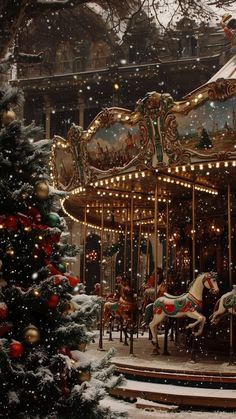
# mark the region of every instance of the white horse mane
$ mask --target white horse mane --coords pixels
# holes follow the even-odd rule
[[[195,282],[195,281],[201,277],[202,280],[205,274],[205,272],[200,274],[195,278],[195,279],[188,284],[188,292],[189,290]]]

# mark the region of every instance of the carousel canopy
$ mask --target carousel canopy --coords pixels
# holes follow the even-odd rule
[[[127,209],[132,198],[134,202],[136,224],[148,224],[153,222],[156,200],[158,200],[160,207],[179,198],[188,201],[193,189],[206,196],[215,196],[226,189],[229,177],[232,185],[236,185],[235,173],[236,159],[236,80],[233,76],[235,57],[220,70],[228,77],[214,80],[196,90],[180,102],[175,102],[169,94],[163,94],[155,91],[147,93],[145,97],[137,102],[133,111],[115,107],[106,109],[99,113],[86,130],[73,124],[66,139],[56,136],[54,140],[51,167],[54,184],[57,188],[68,191],[68,196],[63,202],[63,207],[66,213],[76,220],[83,220],[86,207],[87,215],[87,222],[96,225],[100,223],[101,206],[107,210],[106,228],[123,228],[128,216]],[[160,225],[165,222],[160,219]]]

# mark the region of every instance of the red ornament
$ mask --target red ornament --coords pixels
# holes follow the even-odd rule
[[[17,228],[17,220],[16,216],[10,215],[6,217],[5,222],[5,228],[13,230],[16,230]]]
[[[59,353],[67,356],[70,358],[72,358],[72,355],[69,349],[67,349],[69,348],[65,346],[61,346],[58,350]]]
[[[5,334],[11,330],[12,330],[13,326],[13,324],[9,323],[4,323],[0,324],[0,338],[2,338]]]
[[[8,310],[7,305],[3,302],[1,303],[0,304],[0,320],[5,320],[7,318],[8,314]]]
[[[57,305],[59,301],[59,297],[58,296],[53,294],[53,296],[52,294],[47,302],[48,307],[51,308],[55,308]]]
[[[55,285],[59,285],[60,284],[63,277],[62,275],[55,275],[53,282]]]
[[[30,207],[28,210],[28,216],[31,217],[34,222],[39,223],[42,221],[42,216],[38,210],[34,207]]]
[[[47,237],[46,240],[47,238],[47,243],[51,244],[56,243],[58,243],[60,240],[60,233],[58,233]]]
[[[71,275],[66,274],[65,276],[66,276],[69,282],[71,287],[74,287],[80,283],[80,279],[79,279],[75,277],[69,276]]]
[[[16,359],[20,358],[23,354],[24,351],[23,346],[20,342],[16,341],[13,341],[9,346],[9,356],[14,359]]]

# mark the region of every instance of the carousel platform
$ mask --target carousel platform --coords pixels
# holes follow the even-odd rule
[[[236,365],[230,365],[227,356],[218,356],[207,354],[198,355],[195,363],[191,362],[189,353],[183,348],[177,347],[173,342],[169,342],[169,346],[170,356],[158,355],[152,355],[153,347],[146,334],[134,339],[134,356],[129,355],[129,347],[120,342],[118,334],[113,334],[113,341],[109,341],[106,335],[104,337],[103,346],[105,350],[114,347],[118,353],[112,360],[117,372],[123,374],[126,379],[124,383],[113,390],[111,394],[116,397],[126,400],[133,400],[140,398],[170,405],[176,405],[187,409],[190,407],[212,409],[232,410],[236,409]],[[163,336],[160,335],[159,340],[161,351],[163,347]]]

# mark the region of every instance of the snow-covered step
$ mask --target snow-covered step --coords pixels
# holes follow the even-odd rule
[[[149,400],[155,401],[160,403],[173,404],[181,406],[192,406],[229,409],[236,409],[236,390],[212,389],[179,386],[163,384],[159,384],[130,380],[126,380],[125,383],[112,390],[111,394],[119,397],[135,399],[138,397]]]
[[[198,387],[200,386],[208,388],[236,388],[236,373],[231,371],[227,372],[222,372],[208,371],[203,367],[202,371],[179,370],[163,368],[158,368],[147,366],[127,364],[123,364],[116,362],[114,362],[117,372],[122,374],[129,379],[135,379],[141,381],[166,384],[167,383],[177,385],[190,385]]]
[[[141,409],[145,409],[145,411],[160,411],[173,412],[177,412],[179,408],[179,406],[173,405],[168,405],[163,403],[159,403],[143,399],[139,398],[138,397],[136,404],[135,403],[136,408]]]

